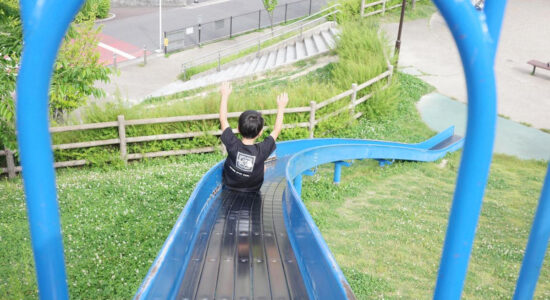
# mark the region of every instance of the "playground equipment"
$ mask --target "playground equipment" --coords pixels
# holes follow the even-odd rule
[[[51,140],[48,131],[48,87],[56,54],[65,31],[83,1],[48,0],[44,1],[21,0],[21,8],[24,32],[24,50],[17,88],[17,126],[29,221],[40,297],[44,299],[67,299],[68,295],[55,186]],[[482,11],[478,11],[466,0],[434,0],[448,23],[461,55],[468,85],[468,123],[464,148],[434,295],[435,299],[458,299],[461,294],[487,179],[493,145],[496,113],[496,95],[493,64],[506,1],[487,0]],[[353,294],[299,197],[298,189],[302,173],[318,164],[365,158],[387,159],[391,158],[430,161],[461,145],[447,131],[421,144],[411,145],[372,141],[342,140],[335,139],[294,141],[279,144],[276,164],[266,175],[279,180],[276,186],[272,183],[264,194],[279,200],[271,202],[271,230],[279,235],[268,240],[273,242],[283,235],[288,236],[288,242],[281,240],[277,247],[284,255],[283,268],[302,273],[302,282],[291,272],[286,283],[296,287],[293,291],[295,297],[330,299],[353,298]],[[244,227],[246,218],[238,218],[228,210],[228,206],[241,205],[245,216],[254,212],[259,207],[244,204],[247,200],[225,196],[224,201],[214,201],[219,195],[220,163],[206,174],[197,187],[138,292],[136,298],[147,298],[155,296],[184,296],[187,287],[200,292],[200,283],[185,280],[187,270],[198,265],[192,249],[173,246],[175,234],[180,234],[195,246],[207,241],[199,228],[207,223],[220,224],[208,211],[216,211],[214,205],[230,213],[227,221]],[[547,174],[514,296],[515,299],[529,299],[533,295],[550,234],[550,174]],[[238,251],[248,241],[255,245],[254,233],[241,235],[240,229],[236,243]],[[247,276],[239,266],[253,263],[238,255],[239,261],[228,263],[236,267],[236,276]],[[231,281],[222,281],[220,292],[225,292]],[[178,265],[166,260],[175,255],[181,260]],[[172,286],[167,285],[182,278],[183,284]],[[276,216],[274,212],[282,210],[284,218]],[[250,287],[237,285],[236,291]],[[251,227],[259,223],[252,218]],[[185,263],[187,268],[176,269]]]

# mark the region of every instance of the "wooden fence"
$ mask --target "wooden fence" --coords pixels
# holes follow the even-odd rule
[[[129,160],[187,154],[212,152],[216,150],[215,146],[192,149],[176,150],[142,153],[127,153],[127,144],[132,143],[190,138],[208,135],[221,136],[222,130],[202,132],[190,132],[131,137],[126,137],[126,126],[195,121],[214,120],[219,118],[219,114],[203,114],[205,115],[182,116],[149,119],[125,120],[124,115],[119,115],[117,121],[58,127],[50,127],[50,133],[54,133],[118,127],[118,138],[112,139],[52,145],[53,150],[58,150],[85,148],[112,145],[119,145],[121,159],[126,162]],[[373,92],[357,99],[358,92],[388,77],[387,87],[391,81],[393,67],[388,64],[388,70],[377,76],[359,85],[353,83],[351,89],[319,103],[311,101],[309,107],[286,108],[284,113],[309,113],[309,122],[285,124],[283,128],[308,128],[310,138],[314,138],[316,125],[349,109],[350,116],[356,119],[362,116],[361,112],[355,112],[355,107],[373,97]],[[21,166],[15,166],[13,152],[6,149],[0,152],[0,156],[6,156],[6,168],[0,168],[0,175],[7,173],[9,178],[15,177],[17,172],[21,172]],[[316,118],[316,111],[349,96],[349,104],[319,118]],[[54,163],[55,168],[86,165],[90,162],[86,160],[72,160]],[[259,111],[264,115],[276,115],[277,109]],[[242,112],[232,112],[227,114],[229,118],[238,118]]]
[[[388,2],[392,2],[392,0],[380,0],[372,2],[366,3],[367,0],[362,0],[361,3],[361,7],[360,12],[362,17],[366,17],[378,14],[383,14],[388,10],[394,9],[402,6],[402,2],[400,1],[396,4],[389,6],[387,6]],[[373,7],[374,11],[368,12],[366,14],[365,9]],[[413,8],[415,4],[416,0],[410,0]]]

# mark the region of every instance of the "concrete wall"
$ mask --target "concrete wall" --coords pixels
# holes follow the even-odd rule
[[[111,7],[133,7],[154,6],[159,6],[159,0],[111,0]],[[193,3],[194,0],[162,0],[162,6],[184,6],[188,3]]]

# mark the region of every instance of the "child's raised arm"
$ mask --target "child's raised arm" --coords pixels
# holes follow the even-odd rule
[[[283,124],[284,110],[284,109],[288,103],[288,95],[286,92],[281,94],[277,97],[277,104],[278,108],[275,125],[273,130],[270,135],[272,136],[274,140],[276,140],[282,129]]]
[[[221,97],[220,108],[219,118],[221,126],[222,131],[223,131],[230,126],[229,125],[227,118],[227,104],[229,96],[230,95],[232,91],[232,87],[230,83],[228,82],[223,82],[220,88]]]

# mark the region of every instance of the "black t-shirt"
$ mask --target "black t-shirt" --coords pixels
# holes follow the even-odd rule
[[[229,126],[223,132],[221,136],[221,140],[225,146],[228,154],[223,170],[223,182],[227,188],[238,191],[247,192],[252,192],[259,191],[264,179],[264,162],[276,148],[275,142],[272,136],[268,136],[263,142],[252,145],[244,145],[241,140],[237,138]]]

